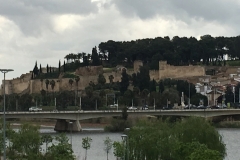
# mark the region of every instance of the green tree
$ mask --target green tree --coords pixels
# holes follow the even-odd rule
[[[41,141],[41,137],[39,131],[39,126],[34,126],[27,124],[23,124],[20,128],[18,132],[15,132],[11,138],[11,142],[12,144],[9,148],[8,158],[13,160],[18,159],[39,159],[41,155],[40,151]]]
[[[91,146],[92,139],[89,137],[84,137],[86,138],[82,138],[82,146],[85,150],[85,160],[87,160],[87,150],[89,150]]]
[[[140,72],[137,73],[137,86],[139,87],[140,91],[141,91],[145,89],[149,89],[150,78],[149,73],[149,68],[146,66],[141,66],[140,68]]]
[[[122,110],[122,119],[126,121],[128,117],[127,108],[128,107],[124,107]]]
[[[93,91],[94,91],[92,86],[87,86],[85,89],[86,94],[90,99],[93,95]]]
[[[54,90],[55,85],[55,81],[53,80],[51,80],[50,83],[52,91]]]
[[[61,63],[59,59],[59,64],[58,69],[59,75],[61,71]]]
[[[98,79],[98,84],[103,85],[106,83],[106,80],[104,76],[102,75],[104,74],[99,74]]]
[[[123,142],[118,142],[117,141],[113,142],[114,153],[113,151],[115,157],[122,158],[124,155],[124,146]]]
[[[105,141],[104,139],[104,150],[107,154],[107,160],[108,160],[108,156],[110,149],[111,151],[112,145],[112,141],[109,137],[106,137]]]
[[[166,89],[165,89],[161,95],[162,99],[162,104],[166,104],[167,106],[167,102],[171,101],[170,102],[171,104],[178,103],[180,98],[179,99],[179,94],[177,90],[173,88],[168,88]]]
[[[222,140],[221,136],[215,128],[209,124],[209,122],[202,118],[195,117],[191,117],[180,120],[174,123],[171,123],[167,121],[158,120],[144,121],[140,121],[136,126],[131,128],[128,132],[128,151],[129,159],[163,160],[173,159],[178,160],[184,159],[189,160],[196,158],[196,160],[205,159],[211,159],[211,156],[216,156],[216,160],[225,158],[225,146]],[[114,152],[115,156],[122,157],[121,153],[122,151],[121,147],[120,143],[114,143]]]
[[[110,75],[109,78],[110,83],[112,84],[113,82],[114,76],[112,75]]]
[[[74,79],[69,79],[69,83],[71,87],[72,90],[72,85],[74,81],[72,80]]]
[[[75,160],[75,155],[74,157],[73,152],[71,144],[69,144],[69,140],[65,134],[61,134],[55,137],[55,140],[57,143],[58,144],[54,143],[48,148],[48,152],[46,153],[44,158],[48,160]]]
[[[122,75],[120,85],[120,92],[123,94],[127,89],[129,85],[129,75],[127,74],[125,69],[122,70]]]
[[[100,61],[99,54],[98,56],[96,45],[92,50],[92,56],[91,57],[92,61],[92,65],[95,66],[99,66],[101,64]]]
[[[47,144],[46,145],[46,153],[48,150],[48,144],[52,142],[53,141],[53,137],[51,135],[47,134],[46,134],[42,136],[41,137],[42,144],[43,143]]]
[[[48,87],[49,83],[50,83],[48,79],[46,79],[45,82],[47,91],[48,91]]]

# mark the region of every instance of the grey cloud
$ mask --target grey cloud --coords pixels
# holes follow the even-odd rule
[[[192,18],[201,18],[208,21],[213,21],[213,20],[221,22],[228,21],[234,17],[239,18],[240,12],[240,7],[237,0],[227,0],[229,1],[223,0],[200,0],[202,1],[196,0],[112,0],[111,3],[117,7],[126,17],[133,16],[137,16],[143,19],[152,18],[157,15],[162,16],[169,15],[181,20]],[[189,18],[184,18],[187,16]]]
[[[98,12],[97,3],[93,3],[89,0],[67,0],[69,1],[61,0],[19,0],[18,1],[12,0],[0,0],[0,15],[4,16],[13,21],[23,32],[25,34],[29,36],[40,36],[44,30],[51,30],[51,19],[50,19],[52,15],[73,14],[86,15]]]
[[[63,0],[17,0],[19,1],[13,0],[4,1],[6,0],[0,0],[0,14],[7,16],[22,16],[26,15],[25,16],[29,14],[36,13],[46,12],[54,14],[88,14],[93,12],[97,12],[97,3],[92,2],[89,0],[67,0],[69,1]]]

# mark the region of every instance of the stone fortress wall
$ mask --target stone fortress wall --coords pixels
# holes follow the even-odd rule
[[[7,94],[18,93],[16,94],[33,93],[39,93],[43,89],[49,92],[55,91],[55,92],[67,90],[84,90],[86,86],[88,86],[91,81],[96,84],[97,83],[98,75],[102,73],[106,79],[106,83],[109,83],[109,76],[112,75],[114,76],[113,82],[121,82],[121,75],[123,67],[119,67],[115,69],[105,72],[104,71],[102,66],[90,66],[86,67],[81,67],[76,70],[75,75],[77,75],[81,78],[77,85],[74,79],[72,86],[68,83],[70,78],[61,78],[61,75],[58,79],[54,79],[55,83],[54,90],[51,89],[51,85],[49,83],[48,89],[46,88],[45,79],[41,83],[40,79],[35,80],[31,80],[31,72],[24,74],[17,78],[10,80],[6,80],[5,87],[5,93]],[[205,76],[205,67],[199,66],[173,66],[169,65],[166,61],[159,61],[159,70],[150,70],[149,73],[151,79],[158,81],[165,78],[177,78],[201,76]],[[134,67],[132,71],[127,69],[127,73],[130,75],[139,71],[139,68],[144,64],[140,61],[135,61],[133,65]],[[236,73],[239,67],[229,67],[227,70],[225,67],[225,70],[228,74],[232,72]],[[1,95],[4,92],[1,90]],[[52,79],[49,79],[50,82]]]
[[[205,74],[205,67],[199,66],[172,66],[166,63],[168,62],[164,61],[159,61],[159,79],[170,78],[178,78],[187,77],[200,76],[204,76]]]

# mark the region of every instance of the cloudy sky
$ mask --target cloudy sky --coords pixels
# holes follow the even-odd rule
[[[59,59],[63,62],[64,56],[70,53],[75,53],[82,52],[91,53],[91,48],[109,40],[122,41],[169,36],[171,39],[173,36],[188,37],[193,36],[198,38],[202,35],[209,34],[213,36],[222,36],[226,37],[233,36],[238,36],[240,32],[240,0],[142,0],[0,0],[0,68],[7,68],[14,69],[14,72],[6,74],[6,79],[19,77],[21,74],[29,72],[33,67],[36,61],[44,67],[48,64],[57,67]],[[3,80],[3,74],[0,74],[0,80]]]

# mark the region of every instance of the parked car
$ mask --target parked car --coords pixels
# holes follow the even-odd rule
[[[200,105],[196,108],[199,109],[206,109],[207,107],[203,105]]]
[[[219,106],[218,105],[214,105],[209,108],[213,109],[219,109]]]
[[[173,109],[173,106],[169,105],[167,106],[163,106],[163,110],[169,110]]]
[[[137,110],[139,108],[132,106],[127,108],[129,109],[127,110]]]
[[[142,108],[142,110],[148,110],[148,105],[144,105]]]
[[[111,108],[114,108],[118,107],[118,104],[113,104],[108,106]]]
[[[190,108],[187,104],[184,108],[185,109],[197,109],[197,106],[195,105],[190,104]]]
[[[42,108],[34,107],[30,107],[29,110],[31,112],[35,112],[42,111]]]

